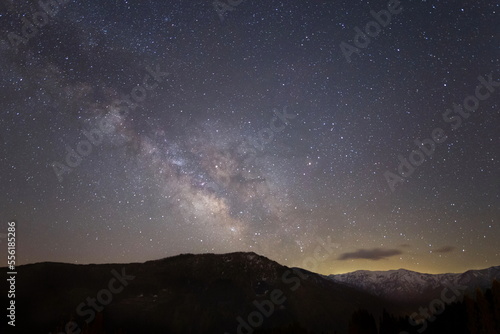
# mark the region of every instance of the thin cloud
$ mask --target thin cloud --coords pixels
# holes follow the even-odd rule
[[[403,252],[397,249],[389,249],[376,248],[372,249],[358,249],[357,251],[348,253],[344,253],[340,255],[339,260],[358,259],[366,259],[375,261],[402,254]]]
[[[456,248],[452,246],[446,246],[433,250],[433,252],[440,253],[447,253],[451,252]]]

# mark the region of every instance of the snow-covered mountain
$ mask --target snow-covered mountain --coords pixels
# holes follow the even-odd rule
[[[473,292],[477,288],[490,288],[494,279],[500,280],[500,266],[496,266],[480,270],[470,270],[459,274],[455,273],[439,274],[426,274],[403,269],[386,271],[373,271],[361,270],[349,273],[326,276],[331,280],[347,285],[386,299],[394,301],[423,301],[435,298],[439,298],[444,289],[448,287],[452,291],[458,291],[456,295]]]

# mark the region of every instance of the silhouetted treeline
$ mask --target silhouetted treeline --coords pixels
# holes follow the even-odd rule
[[[426,318],[420,316],[408,317],[394,317],[384,310],[378,326],[374,317],[366,311],[358,311],[354,313],[349,323],[348,334],[412,334],[443,334],[447,333],[460,334],[500,334],[500,282],[494,281],[491,289],[488,289],[484,292],[478,289],[473,296],[465,295],[463,301],[451,303],[442,310],[438,310],[436,314],[428,313]],[[420,310],[415,310],[418,314]]]

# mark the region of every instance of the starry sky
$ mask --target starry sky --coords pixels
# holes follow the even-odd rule
[[[437,0],[345,1],[312,0],[262,1],[158,0],[66,1],[43,8],[35,1],[1,0],[0,5],[0,192],[1,249],[6,250],[7,221],[17,220],[17,264],[51,261],[86,264],[140,262],[186,253],[253,251],[289,266],[297,266],[325,274],[341,273],[360,269],[385,270],[402,268],[429,273],[457,272],[500,265],[500,70],[500,4],[496,1],[441,1]]]

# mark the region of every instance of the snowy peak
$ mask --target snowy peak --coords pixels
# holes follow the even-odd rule
[[[420,273],[404,269],[384,271],[373,271],[361,270],[349,273],[334,275],[329,275],[328,278],[336,282],[344,284],[392,301],[423,300],[433,298],[437,295],[446,287],[452,287],[461,288],[466,291],[470,292],[477,288],[489,288],[495,279],[500,280],[500,266],[479,270],[470,270],[464,273],[458,274],[453,273],[445,274],[430,274]]]

